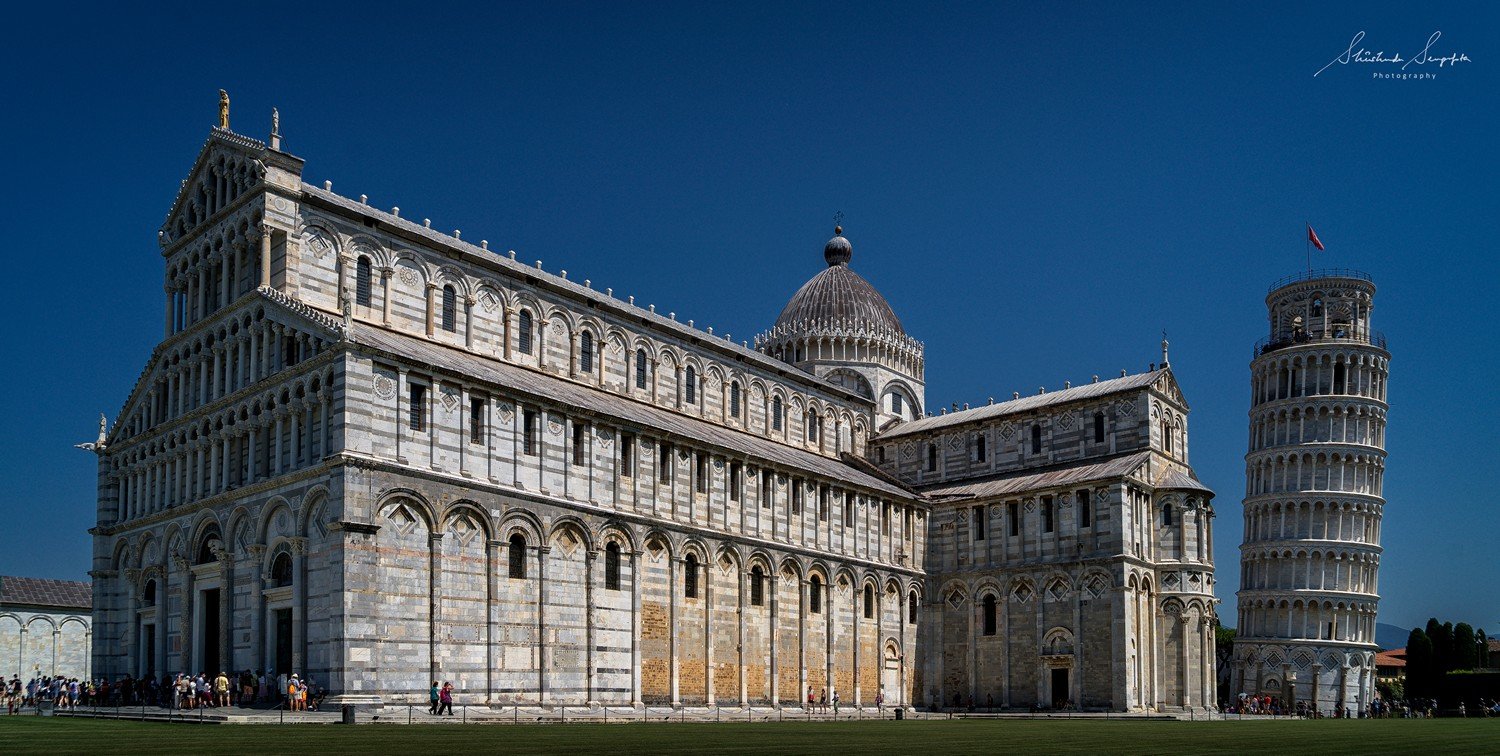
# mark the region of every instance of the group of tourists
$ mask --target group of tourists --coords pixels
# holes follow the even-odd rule
[[[821,689],[816,697],[813,689],[810,685],[807,692],[806,710],[817,713],[829,713],[829,705],[831,700],[833,714],[837,716],[839,712],[840,698],[836,688],[832,693],[831,699],[827,688]]]
[[[0,680],[0,698],[4,701],[8,715],[18,713],[24,708],[34,708],[49,704],[61,710],[83,706],[125,706],[154,705],[169,709],[186,710],[283,704],[288,711],[305,711],[316,710],[319,691],[308,680],[295,673],[257,672],[246,670],[237,674],[222,672],[216,675],[179,673],[158,679],[127,675],[113,683],[103,679],[81,681],[75,678],[38,676],[24,682],[14,675],[9,681]]]
[[[24,683],[14,674],[9,681],[0,680],[0,699],[4,700],[8,714],[14,714],[26,707],[36,707],[48,703],[62,709],[88,705],[96,697],[97,687],[95,681],[81,681],[76,678],[66,678],[59,676],[37,676]]]
[[[188,710],[200,708],[218,708],[235,706],[246,708],[262,705],[282,703],[288,711],[316,710],[316,697],[312,684],[297,673],[274,673],[245,670],[232,677],[229,673],[222,672],[211,678],[202,673],[195,675],[179,674],[164,683],[160,699],[164,698],[166,707]]]
[[[1277,697],[1240,694],[1236,700],[1224,705],[1223,713],[1279,716],[1283,715],[1317,719],[1328,718],[1374,718],[1378,719],[1397,718],[1426,719],[1440,716],[1475,717],[1500,716],[1500,700],[1478,699],[1478,708],[1471,708],[1462,700],[1453,708],[1440,710],[1438,700],[1429,698],[1415,698],[1403,702],[1378,699],[1359,709],[1347,706],[1334,706],[1328,709],[1314,708],[1305,701],[1298,701],[1288,708]]]

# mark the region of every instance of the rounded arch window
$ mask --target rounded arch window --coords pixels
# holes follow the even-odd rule
[[[751,605],[756,606],[761,606],[764,602],[764,573],[761,567],[759,565],[752,567],[750,578]]]
[[[517,330],[518,348],[521,353],[528,355],[532,353],[532,323],[533,319],[530,311],[526,309],[520,309],[517,319]]]
[[[292,585],[293,577],[292,560],[290,554],[281,551],[272,562],[271,576],[274,587],[287,587]]]
[[[586,374],[591,374],[594,369],[594,351],[595,347],[592,333],[588,331],[583,331],[580,338],[580,352],[579,356],[580,366],[580,371]]]
[[[822,582],[819,576],[813,575],[809,581],[809,613],[816,614],[821,612],[822,592]]]
[[[441,313],[441,329],[450,332],[456,332],[457,298],[455,289],[451,284],[444,286],[442,290]]]
[[[620,590],[621,584],[621,550],[619,545],[613,541],[606,545],[605,552],[605,587],[609,590]]]
[[[517,532],[508,539],[508,574],[511,579],[522,579],[526,577],[526,564],[525,557],[526,545],[524,537]]]
[[[698,598],[698,569],[699,563],[695,554],[688,554],[684,560],[684,598]]]
[[[696,398],[697,374],[694,366],[690,365],[685,368],[684,391],[684,399],[687,404],[696,404]]]
[[[873,587],[869,585],[865,585],[863,592],[863,614],[866,619],[873,619],[875,610],[875,596]]]
[[[153,579],[146,582],[142,590],[142,604],[149,607],[157,605],[157,582]]]
[[[372,264],[369,257],[361,255],[356,262],[355,304],[367,307],[372,305]]]

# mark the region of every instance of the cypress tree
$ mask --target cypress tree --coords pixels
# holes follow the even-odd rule
[[[1453,669],[1466,670],[1471,670],[1479,666],[1478,647],[1473,629],[1468,623],[1460,622],[1454,627],[1453,646]]]
[[[1451,655],[1451,625],[1446,627],[1434,618],[1429,620],[1426,633],[1432,645],[1433,665],[1433,674],[1440,678],[1442,673],[1450,668],[1449,663]]]
[[[1406,693],[1410,698],[1428,697],[1432,695],[1430,684],[1433,661],[1433,646],[1427,634],[1420,628],[1414,628],[1409,635],[1406,648]]]
[[[1490,664],[1490,657],[1488,639],[1485,631],[1481,628],[1476,632],[1477,638],[1479,665],[1482,668],[1489,668]]]

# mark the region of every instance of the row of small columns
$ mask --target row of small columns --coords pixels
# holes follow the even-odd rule
[[[279,323],[263,320],[229,340],[218,342],[210,349],[178,362],[175,370],[162,377],[148,392],[148,400],[144,409],[145,428],[150,428],[254,384],[288,365],[290,357],[286,352],[285,336],[290,333],[296,339],[297,349],[305,355],[312,355],[320,341],[315,337]],[[158,416],[156,396],[164,392],[168,398],[165,415]]]
[[[164,319],[164,336],[168,337],[207,316],[210,302],[210,288],[208,284],[208,270],[212,263],[204,262],[194,267],[190,272],[196,274],[195,281],[170,283],[163,289],[166,295]],[[251,237],[251,242],[259,241],[259,287],[270,287],[271,281],[272,226],[261,224],[256,235]],[[234,247],[236,255],[222,255],[219,262],[221,267],[219,301],[227,304],[231,300],[236,258],[244,249],[243,245],[237,243]],[[178,318],[176,297],[178,293],[186,295],[186,303],[192,303]]]
[[[172,451],[161,454],[149,454],[118,469],[114,477],[120,493],[120,521],[126,521],[255,482],[316,462],[315,452],[327,455],[332,438],[329,427],[331,395],[326,389],[310,398],[223,428],[205,437],[180,442]],[[291,457],[284,464],[282,437],[289,425]],[[261,431],[274,428],[268,444],[260,442]],[[247,450],[246,468],[239,465],[237,451]],[[321,432],[315,432],[314,411],[321,423]]]

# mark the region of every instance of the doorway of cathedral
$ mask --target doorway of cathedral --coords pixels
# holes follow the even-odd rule
[[[894,644],[888,644],[885,650],[881,674],[881,687],[880,691],[884,696],[885,703],[891,705],[904,705],[901,677],[900,656]]]
[[[197,666],[206,675],[216,675],[221,669],[220,613],[221,589],[214,588],[201,591],[199,605],[199,623],[200,632],[198,640],[199,658],[200,662]]]
[[[1052,668],[1051,673],[1051,695],[1052,707],[1058,709],[1065,708],[1069,701],[1069,670],[1065,668]]]
[[[154,678],[156,674],[156,627],[153,623],[142,624],[141,641],[141,653],[140,658],[142,662],[138,675],[143,678]]]
[[[292,670],[292,615],[291,608],[275,610],[274,617],[275,672],[291,674],[297,670]]]

